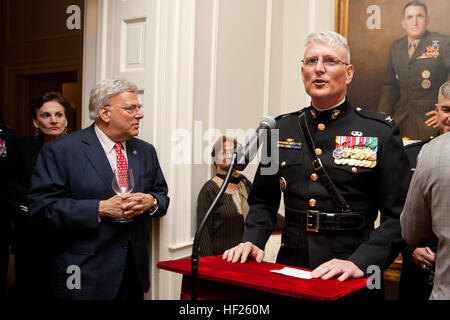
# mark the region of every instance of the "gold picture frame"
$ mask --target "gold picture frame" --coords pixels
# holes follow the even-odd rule
[[[335,31],[340,34],[344,36],[346,38],[348,38],[348,23],[349,5],[349,1],[351,0],[335,0]]]

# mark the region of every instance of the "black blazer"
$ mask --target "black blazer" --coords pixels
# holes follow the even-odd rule
[[[115,195],[111,185],[113,173],[103,149],[94,131],[94,124],[87,128],[45,144],[40,153],[31,178],[31,188],[29,194],[31,215],[41,217],[50,222],[58,231],[56,240],[58,246],[53,266],[54,270],[52,277],[52,291],[56,297],[74,299],[112,299],[116,296],[121,283],[126,260],[129,238],[131,243],[140,281],[145,292],[149,290],[149,247],[150,231],[145,219],[149,216],[148,212],[134,217],[133,221],[125,224],[117,223],[106,217],[99,222],[98,217],[99,201],[107,199]],[[169,205],[168,188],[158,161],[156,151],[152,145],[136,138],[127,141],[128,166],[133,170],[135,181],[134,191],[152,194],[158,200],[159,208],[152,217],[164,216]],[[69,289],[66,282],[72,274],[68,268],[74,265],[81,271],[81,289]]]
[[[43,145],[43,141],[41,137],[37,139],[33,137],[29,136],[27,137],[18,137],[15,142],[11,150],[8,160],[7,170],[8,186],[6,193],[8,202],[12,204],[16,213],[27,213],[23,210],[28,206],[27,192],[28,193],[30,186],[30,178],[36,162],[39,152]]]

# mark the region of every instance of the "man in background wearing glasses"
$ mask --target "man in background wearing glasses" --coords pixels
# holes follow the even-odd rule
[[[32,176],[29,196],[31,216],[54,227],[56,249],[52,273],[52,293],[59,299],[89,299],[143,300],[143,293],[149,290],[149,226],[145,218],[165,216],[169,203],[168,188],[159,164],[155,148],[151,144],[135,138],[139,132],[140,121],[144,116],[137,95],[137,86],[123,79],[105,79],[97,84],[91,91],[89,106],[90,118],[95,121],[90,127],[66,136],[44,146],[39,156]],[[134,178],[133,193],[116,195],[112,188],[113,172],[118,171],[125,175],[131,168]],[[124,219],[122,223],[117,222],[117,218]]]
[[[380,99],[377,111],[391,115],[400,127],[401,135],[410,139],[421,140],[437,134],[436,115],[434,110],[439,88],[450,77],[450,39],[448,35],[427,31],[430,20],[427,7],[422,1],[410,1],[403,8],[402,26],[406,30],[407,35],[397,40],[391,45]]]
[[[350,54],[346,39],[335,32],[330,31],[310,34],[306,41],[302,70],[302,77],[306,91],[311,97],[311,106],[299,111],[277,117],[279,159],[275,159],[280,170],[274,175],[261,175],[262,163],[258,169],[249,199],[250,209],[246,222],[246,227],[242,243],[226,251],[223,258],[231,262],[245,262],[249,256],[260,262],[264,256],[263,249],[273,227],[280,202],[281,191],[284,197],[286,223],[282,236],[282,243],[277,259],[278,263],[313,269],[312,276],[316,278],[328,279],[336,277],[341,281],[368,276],[373,267],[381,271],[388,267],[398,253],[402,242],[400,231],[399,217],[407,191],[408,163],[397,125],[386,115],[367,112],[359,107],[353,107],[345,96],[346,88],[353,78],[354,68],[350,63]],[[309,146],[300,124],[303,118],[309,130],[314,147]],[[327,188],[322,168],[326,171],[334,186]],[[379,210],[381,211],[381,225],[375,230],[374,225]],[[294,143],[301,148],[290,148],[285,142]],[[341,202],[337,193],[347,205],[340,207]]]

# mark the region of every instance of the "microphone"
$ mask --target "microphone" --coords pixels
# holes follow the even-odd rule
[[[247,145],[243,148],[241,147],[236,149],[237,155],[236,169],[241,171],[245,169],[249,163],[253,160],[256,155],[260,145],[260,141],[264,134],[267,134],[267,132],[274,128],[276,124],[275,120],[269,116],[263,116],[260,121],[259,126],[256,130],[255,134],[251,137]]]
[[[239,168],[245,169],[249,162],[251,162],[256,155],[259,145],[259,141],[262,138],[263,134],[275,127],[275,121],[272,117],[265,116],[260,120],[260,124],[255,133],[251,138],[245,148],[239,147],[233,153],[230,165],[223,183],[219,191],[208,210],[196,232],[193,242],[191,260],[191,300],[197,300],[197,283],[199,259],[199,242],[204,229],[215,208],[227,187],[234,167]]]

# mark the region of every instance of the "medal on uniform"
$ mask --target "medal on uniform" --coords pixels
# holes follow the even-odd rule
[[[359,136],[336,136],[335,143],[336,147],[332,154],[336,165],[346,165],[356,167],[374,168],[376,166],[376,162],[378,147],[378,137],[366,137],[357,135]]]
[[[430,80],[426,79],[422,81],[422,85],[423,89],[428,89],[431,87],[431,83]]]
[[[439,40],[433,40],[432,43],[432,56],[433,58],[437,58],[439,55],[439,44],[440,44]]]
[[[428,79],[429,79],[431,75],[430,71],[428,70],[424,70],[421,75],[423,77],[421,78]]]
[[[333,152],[333,158],[337,160],[342,158],[344,155],[344,150],[342,146],[338,146]]]
[[[440,44],[439,40],[433,40],[431,46],[427,46],[426,49],[427,51],[422,54],[422,55],[418,57],[418,59],[425,58],[436,58],[440,55],[439,50]]]

